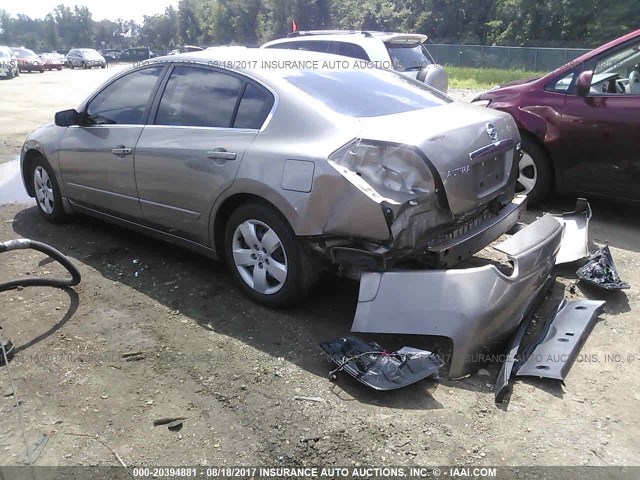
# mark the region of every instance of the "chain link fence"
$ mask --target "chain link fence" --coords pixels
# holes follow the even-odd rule
[[[591,50],[588,49],[562,48],[520,47],[469,45],[431,44],[426,46],[438,64],[465,67],[474,67],[508,69],[520,69],[528,71],[550,71],[576,58]]]

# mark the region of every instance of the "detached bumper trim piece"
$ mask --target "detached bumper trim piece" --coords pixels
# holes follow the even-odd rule
[[[453,342],[453,352],[449,374],[453,378],[469,374],[482,363],[487,363],[483,354],[494,350],[503,344],[516,330],[528,308],[543,288],[554,266],[562,235],[563,227],[553,216],[546,215],[521,230],[495,248],[507,254],[514,267],[512,275],[505,275],[493,265],[466,269],[403,271],[379,273],[364,273],[361,279],[359,299],[352,330],[356,332],[429,335],[449,337]]]
[[[581,300],[581,301],[564,302],[557,314],[543,332],[544,337],[541,342],[537,344],[531,354],[516,372],[516,376],[530,376],[554,379],[563,381],[577,357],[579,352],[596,323],[598,317],[604,310],[604,301]]]
[[[564,227],[562,244],[556,259],[556,264],[568,263],[583,259],[589,256],[589,233],[588,229],[589,221],[593,215],[589,204],[584,198],[578,198],[576,204],[575,211],[552,216]]]

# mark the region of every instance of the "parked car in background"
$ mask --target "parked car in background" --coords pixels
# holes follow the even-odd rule
[[[122,53],[122,49],[104,49],[99,51],[99,52],[105,59],[108,63],[110,63],[120,61],[120,58]]]
[[[18,63],[14,53],[10,47],[4,46],[0,46],[0,77],[10,79],[15,77],[19,75]]]
[[[320,30],[316,31],[303,31],[291,33],[288,38],[280,39],[265,43],[261,48],[282,48],[298,50],[308,50],[345,56],[370,61],[383,68],[392,69],[412,78],[416,79],[445,93],[448,91],[448,75],[444,69],[435,63],[425,44],[428,36],[419,34],[392,33],[369,31]]]
[[[522,147],[524,154],[519,167],[518,190],[529,195],[531,203],[540,202],[552,191],[613,199],[640,203],[640,92],[640,30],[636,30],[590,52],[540,78],[511,82],[486,92],[474,99],[474,103],[510,113],[514,117],[522,137]]]
[[[156,54],[151,51],[148,47],[137,47],[133,48],[126,49],[121,52],[119,60],[125,62],[144,61],[156,57]]]
[[[272,306],[294,302],[310,289],[318,269],[335,268],[354,276],[363,271],[381,271],[407,263],[441,267],[460,262],[511,229],[525,209],[526,197],[514,197],[520,138],[511,115],[453,100],[434,89],[388,69],[326,69],[271,68],[298,60],[310,63],[336,60],[334,55],[276,49],[221,49],[163,57],[123,72],[96,91],[76,109],[56,113],[55,122],[36,130],[27,137],[20,156],[23,180],[45,220],[60,222],[75,210],[122,223],[208,255],[224,258],[240,288],[253,300]]]
[[[104,57],[94,49],[82,48],[70,50],[66,57],[67,63],[71,69],[77,68],[75,67],[86,69],[96,67],[106,68],[106,61]]]
[[[202,47],[190,45],[184,45],[168,52],[167,55],[174,55],[182,53],[195,52],[204,50]]]
[[[66,62],[65,56],[57,53],[42,53],[40,56],[45,69],[50,71],[54,69],[58,70],[58,71],[62,70]]]
[[[31,50],[23,47],[13,47],[12,50],[16,58],[18,63],[18,67],[20,72],[27,72],[38,71],[43,74],[45,70],[43,62],[37,54]]]

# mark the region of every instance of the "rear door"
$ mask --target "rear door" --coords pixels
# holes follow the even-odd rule
[[[139,69],[118,78],[106,86],[89,101],[84,113],[86,120],[82,126],[72,126],[68,128],[60,144],[59,161],[65,192],[70,199],[87,206],[126,217],[138,218],[142,217],[139,205],[134,170],[135,147],[151,107],[152,94],[158,84],[164,67],[157,65],[152,67]]]
[[[153,116],[143,131],[136,148],[136,163],[135,170],[141,205],[146,221],[167,232],[204,244],[209,243],[209,214],[217,197],[233,183],[244,153],[261,128],[274,103],[274,97],[266,88],[241,76],[222,70],[196,65],[178,65],[171,71]]]

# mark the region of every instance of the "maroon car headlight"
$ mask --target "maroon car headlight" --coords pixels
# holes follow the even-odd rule
[[[421,196],[435,193],[435,183],[434,178],[424,159],[411,147],[390,143],[356,139],[331,154],[328,159],[329,164],[334,168],[351,183],[377,203],[384,201],[397,204],[416,196]]]

